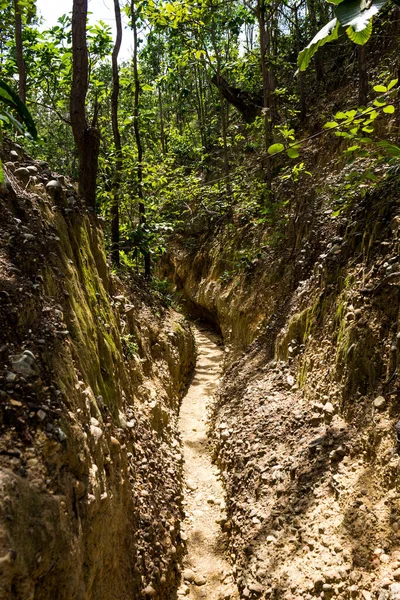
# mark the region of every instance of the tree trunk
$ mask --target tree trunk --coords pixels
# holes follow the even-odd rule
[[[309,17],[311,29],[311,37],[315,36],[318,30],[318,26],[316,13],[315,2],[317,0],[307,0],[307,4],[309,13]],[[320,48],[320,50],[316,53],[314,57],[316,73],[316,78],[318,82],[324,80],[323,55],[324,48]]]
[[[223,168],[227,193],[230,194],[230,186],[229,175],[230,173],[229,156],[227,139],[228,133],[228,126],[227,117],[225,109],[225,101],[221,86],[218,85],[221,123],[221,130],[223,142]],[[220,51],[217,42],[215,32],[215,22],[214,5],[212,1],[210,6],[212,15],[211,26],[211,38],[217,65],[216,79],[220,81],[222,72]]]
[[[111,101],[111,111],[113,136],[116,155],[115,169],[113,181],[111,216],[111,261],[114,266],[119,266],[120,262],[120,241],[119,218],[119,199],[122,164],[122,152],[121,139],[118,121],[118,104],[120,84],[119,82],[118,59],[122,38],[122,26],[119,0],[114,0],[114,6],[117,34],[112,56],[113,87]]]
[[[79,174],[78,178],[79,190],[88,208],[95,210],[96,200],[96,186],[100,140],[99,132],[96,126],[97,116],[96,111],[91,126],[89,126],[86,117],[85,104],[88,87],[88,56],[86,36],[87,0],[73,0],[72,27],[72,82],[70,100],[70,118],[79,160]]]
[[[23,54],[22,27],[22,22],[21,11],[19,3],[19,0],[13,0],[14,6],[15,35],[16,51],[16,57],[18,70],[19,84],[18,82],[19,91],[19,95],[22,101],[26,103],[26,69]]]
[[[398,107],[396,113],[397,134],[396,139],[398,144],[400,141],[400,85],[398,88],[397,97],[397,101]],[[400,83],[400,59],[398,59],[397,68],[397,78]]]
[[[221,75],[214,74],[211,81],[214,85],[220,89],[225,99],[237,109],[242,114],[243,118],[246,123],[252,123],[261,112],[260,107],[261,98],[259,99],[253,97],[247,92],[230,85]]]
[[[263,87],[263,104],[264,126],[264,142],[266,152],[272,143],[272,120],[273,106],[271,84],[270,75],[267,63],[267,57],[270,47],[270,42],[267,29],[265,10],[265,4],[264,0],[258,0],[257,9],[257,14],[259,26],[260,44],[260,54],[262,75]],[[269,191],[271,189],[272,181],[272,167],[270,158],[267,158],[267,167],[266,180]]]
[[[165,154],[166,150],[165,130],[164,123],[164,117],[163,104],[162,97],[161,84],[159,84],[158,87],[158,101],[159,105],[160,127],[160,134],[162,150],[163,154]]]
[[[300,119],[302,123],[306,117],[307,109],[305,89],[304,78],[304,73],[300,70],[298,76],[299,81],[300,101]],[[299,21],[299,16],[298,14],[299,6],[300,5],[296,4],[293,9],[294,10],[295,24],[295,29],[296,51],[297,55],[299,55],[301,48],[300,32]]]
[[[138,68],[138,44],[137,15],[135,1],[131,0],[131,9],[132,27],[134,40],[133,55],[134,81],[135,88],[134,99],[134,129],[135,139],[137,147],[138,159],[137,173],[138,183],[139,213],[139,224],[143,227],[146,223],[146,214],[144,201],[143,182],[143,148],[141,138],[139,123],[139,110],[140,88],[140,84]],[[144,261],[145,278],[151,278],[151,259],[149,249],[142,249]]]
[[[365,45],[363,46],[358,46],[358,60],[359,82],[359,97],[358,99],[359,105],[366,105],[368,101],[368,73],[366,59],[366,49]]]

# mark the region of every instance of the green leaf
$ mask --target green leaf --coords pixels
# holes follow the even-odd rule
[[[390,80],[392,81],[388,84],[387,89],[390,90],[398,84],[398,79],[393,79],[395,80]]]
[[[299,157],[299,151],[295,148],[289,148],[287,151],[287,153],[288,157],[294,159]]]
[[[328,122],[322,127],[325,129],[330,129],[338,127],[339,125],[340,124],[335,121],[330,121],[332,122]]]
[[[345,0],[337,6],[335,11],[337,19],[343,27],[351,27],[354,34],[360,33],[367,28],[371,27],[371,33],[372,31],[372,25],[371,21],[372,17],[378,13],[388,0],[374,0],[368,2],[365,0]],[[356,43],[362,44],[366,41],[358,41]],[[371,35],[369,34],[366,40],[367,41]]]
[[[388,90],[389,89],[385,86],[381,85],[377,85],[373,87],[374,91],[378,92],[379,93],[386,93]]]
[[[400,157],[400,148],[394,145],[391,145],[390,148],[387,149],[388,154],[391,156],[398,158]]]
[[[278,143],[271,145],[268,149],[268,153],[271,155],[281,152],[285,149],[283,144],[279,143]]]
[[[335,116],[336,119],[346,119],[349,117],[343,112],[340,111],[336,113]]]
[[[0,183],[1,185],[4,184],[4,174],[2,164],[1,157],[0,160]]]
[[[372,19],[371,19],[365,28],[360,31],[355,30],[351,25],[346,30],[348,37],[355,43],[359,45],[363,45],[368,42],[373,32]]]
[[[301,51],[298,56],[297,63],[299,71],[304,71],[308,66],[311,59],[320,47],[331,41],[336,40],[339,36],[340,22],[335,18],[322,28],[311,41],[306,48]]]
[[[0,98],[6,103],[14,102],[13,101],[13,99],[11,95],[4,89],[3,90],[0,86]]]
[[[24,130],[20,122],[12,115],[7,111],[5,111],[5,114],[10,124],[13,125],[16,130],[23,134]]]
[[[379,115],[379,112],[374,109],[375,110],[370,111],[368,115],[368,120],[365,121],[366,124],[373,122]]]
[[[31,115],[25,104],[21,100],[16,92],[4,81],[0,79],[0,101],[14,109],[18,114],[21,119],[27,130],[32,136],[35,140],[37,137],[37,132],[35,124]]]
[[[373,104],[375,105],[373,106],[380,107],[380,108],[386,105],[386,102],[383,100],[376,99]]]
[[[395,107],[392,105],[387,105],[383,110],[384,113],[389,114],[393,114],[395,111]]]

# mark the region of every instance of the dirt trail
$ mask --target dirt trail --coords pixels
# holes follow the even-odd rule
[[[186,474],[185,521],[182,528],[187,538],[187,553],[185,560],[181,587],[178,591],[178,597],[185,597],[191,599],[207,598],[207,600],[233,600],[238,598],[237,591],[233,583],[230,566],[226,557],[226,538],[221,529],[221,521],[224,517],[224,503],[222,486],[218,478],[218,469],[211,463],[206,430],[207,406],[218,385],[222,366],[223,352],[212,335],[196,328],[195,335],[198,352],[197,363],[193,381],[188,393],[182,403],[179,426],[183,442]]]

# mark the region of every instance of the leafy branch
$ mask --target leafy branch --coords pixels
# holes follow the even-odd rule
[[[352,41],[359,45],[365,45],[371,37],[373,29],[372,25],[373,17],[378,14],[383,7],[387,4],[389,0],[330,0],[332,4],[336,4],[335,13],[335,17],[319,31],[307,46],[299,53],[297,61],[298,71],[302,71],[306,70],[313,56],[321,47],[327,43],[335,40],[345,32]]]

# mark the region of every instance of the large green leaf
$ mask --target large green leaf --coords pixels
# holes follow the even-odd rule
[[[320,47],[331,41],[335,40],[339,37],[341,25],[339,21],[335,18],[322,28],[311,41],[306,48],[305,48],[299,53],[297,61],[299,71],[304,71],[308,66],[311,59]]]
[[[335,13],[337,18],[329,22],[325,27],[320,30],[307,47],[300,52],[298,58],[298,70],[302,71],[306,69],[311,59],[318,49],[325,44],[338,38],[344,29],[353,42],[363,46],[369,39],[372,34],[372,19],[390,0],[328,0],[330,3],[335,5]],[[393,0],[395,3],[400,5],[400,0]]]
[[[280,143],[276,143],[268,147],[268,153],[271,155],[282,152],[284,149],[284,145]]]
[[[335,14],[343,27],[351,27],[355,34],[356,33],[361,32],[368,27],[372,27],[371,20],[389,0],[345,0],[339,4],[335,10]],[[366,43],[357,41],[356,43]]]
[[[356,31],[351,25],[346,30],[348,37],[355,43],[359,45],[363,45],[368,42],[373,32],[372,19],[371,19],[365,28],[360,31]]]
[[[0,103],[6,104],[15,110],[19,116],[26,129],[33,138],[37,139],[37,132],[35,124],[31,115],[25,104],[21,100],[18,95],[4,80],[0,80]]]

